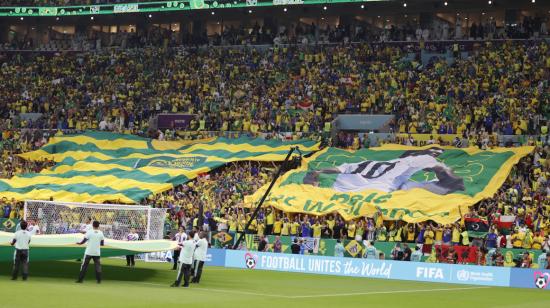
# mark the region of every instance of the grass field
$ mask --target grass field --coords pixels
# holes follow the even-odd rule
[[[92,264],[83,285],[74,283],[80,263],[74,261],[60,262],[31,262],[31,276],[27,282],[9,280],[10,263],[0,263],[0,307],[159,307],[239,307],[253,308],[258,307],[401,307],[405,308],[414,307],[480,307],[550,307],[550,292],[533,289],[518,289],[456,285],[375,279],[355,278],[275,272],[206,267],[200,285],[193,285],[189,288],[169,288],[175,277],[175,272],[168,269],[170,265],[165,263],[138,263],[136,268],[127,268],[123,259],[104,259],[104,282],[98,286],[95,282]]]

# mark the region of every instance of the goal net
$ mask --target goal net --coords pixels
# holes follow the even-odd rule
[[[133,228],[139,236],[139,240],[152,240],[163,239],[166,210],[147,206],[111,204],[98,204],[31,200],[25,201],[24,212],[24,219],[28,221],[33,227],[38,227],[42,234],[54,234],[83,233],[89,220],[96,220],[100,222],[100,228],[103,232],[106,238],[121,240],[126,240],[128,235]],[[146,255],[144,259],[152,259]]]

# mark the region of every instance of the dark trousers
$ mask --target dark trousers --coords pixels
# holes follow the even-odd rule
[[[178,286],[181,284],[182,276],[184,280],[184,285],[182,286],[186,287],[189,286],[189,282],[191,271],[191,264],[182,263],[175,282],[175,285]]]
[[[135,266],[135,255],[126,255],[127,266]]]
[[[193,264],[193,277],[192,282],[195,283],[199,283],[202,274],[202,270],[204,263],[204,261],[195,260]]]
[[[177,269],[177,264],[179,259],[180,251],[181,250],[175,250],[174,249],[172,258],[173,260],[173,270]]]
[[[20,267],[22,267],[22,274],[23,280],[26,280],[28,276],[28,268],[29,254],[29,250],[22,250],[16,249],[14,253],[14,263],[12,275],[12,279],[17,279],[19,272]]]
[[[273,231],[273,224],[269,225],[266,225],[266,227],[265,234],[267,235],[271,235]]]
[[[85,255],[81,268],[78,280],[80,282],[82,282],[84,278],[89,264],[93,258],[95,269],[96,278],[97,282],[101,282],[101,266],[100,257],[98,256],[93,256]]]

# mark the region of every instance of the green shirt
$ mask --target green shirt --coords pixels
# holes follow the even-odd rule
[[[421,250],[415,250],[411,255],[411,261],[414,262],[421,262],[421,258],[423,254],[422,254]]]
[[[366,248],[366,251],[365,255],[367,259],[377,259],[377,251],[375,247],[374,246],[370,246]]]

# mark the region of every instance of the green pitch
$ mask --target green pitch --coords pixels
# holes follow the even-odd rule
[[[97,286],[91,264],[84,284],[74,283],[79,270],[79,263],[74,261],[58,262],[31,262],[30,267],[30,277],[28,282],[9,280],[10,263],[0,263],[0,307],[41,307],[118,307],[241,307],[245,308],[278,307],[282,308],[295,307],[398,307],[402,308],[421,307],[472,307],[476,308],[495,307],[550,307],[550,292],[541,290],[470,286],[374,279],[355,278],[222,268],[218,267],[205,267],[200,286],[192,284],[190,288],[169,288],[175,277],[175,271],[169,270],[170,264],[139,262],[136,268],[125,268],[125,260],[104,259],[104,282]]]

